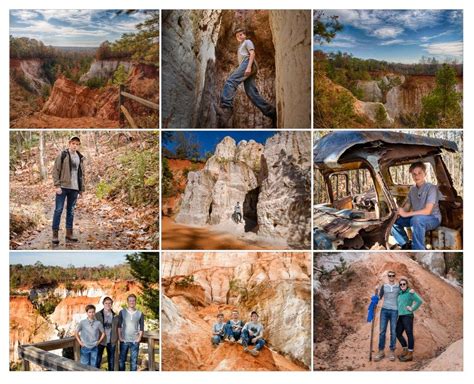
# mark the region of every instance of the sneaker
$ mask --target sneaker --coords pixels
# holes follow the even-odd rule
[[[235,339],[236,338],[232,337],[228,340],[232,343],[235,343]]]
[[[377,362],[382,360],[385,356],[385,354],[383,350],[379,351],[378,352],[374,358],[374,361]]]
[[[389,353],[389,360],[391,361],[395,361],[396,359],[395,352],[391,350]]]
[[[240,339],[236,342],[241,345],[242,345],[242,340]]]
[[[412,243],[413,242],[409,241],[402,246],[401,247],[402,250],[412,250]]]
[[[247,353],[249,352],[249,351],[248,347],[245,347],[243,351]]]
[[[259,355],[259,351],[258,350],[254,348],[254,350],[253,348],[250,352],[253,356],[257,356]]]

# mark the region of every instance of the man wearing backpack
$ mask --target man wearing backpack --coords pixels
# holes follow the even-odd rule
[[[84,171],[84,157],[78,150],[81,143],[79,137],[74,136],[69,139],[68,149],[63,150],[56,158],[52,171],[54,185],[56,189],[55,200],[55,208],[53,217],[52,230],[53,234],[52,241],[53,244],[59,244],[59,230],[62,213],[66,202],[66,241],[77,242],[78,240],[73,233],[74,210],[78,196],[85,190]]]

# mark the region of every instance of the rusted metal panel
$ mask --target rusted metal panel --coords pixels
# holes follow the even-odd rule
[[[408,145],[412,146],[414,145],[432,147],[453,152],[458,151],[456,143],[451,141],[411,134],[389,131],[338,131],[330,133],[319,140],[314,147],[314,160],[315,164],[325,164],[328,166],[332,166],[338,163],[340,157],[347,151],[355,146],[365,144],[375,146],[386,144]]]

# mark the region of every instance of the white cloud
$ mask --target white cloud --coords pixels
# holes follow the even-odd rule
[[[387,27],[383,27],[373,30],[370,34],[381,39],[394,38],[403,33],[403,29],[399,27],[389,26],[385,26]]]
[[[425,44],[420,45],[431,55],[436,55],[453,56],[462,57],[463,53],[463,41],[454,41],[452,42],[437,43]]]
[[[379,44],[379,45],[386,46],[398,44],[402,44],[405,43],[405,40],[401,39],[394,39],[392,40],[384,41]]]
[[[38,15],[35,11],[27,10],[12,10],[11,9],[10,14],[18,19],[18,20],[23,21],[28,21],[32,19],[34,19],[38,17]]]

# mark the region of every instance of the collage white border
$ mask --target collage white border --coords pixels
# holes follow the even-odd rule
[[[205,0],[199,3],[188,0],[177,0],[173,2],[142,0],[129,1],[121,0],[104,0],[99,3],[91,0],[70,1],[66,4],[58,0],[43,1],[20,0],[3,3],[0,18],[2,52],[8,52],[9,20],[9,9],[39,9],[43,8],[60,9],[126,9],[131,7],[139,9],[318,9],[464,9],[464,68],[469,70],[472,57],[472,42],[469,37],[474,35],[474,23],[469,23],[472,15],[472,2],[459,0],[438,2],[419,0],[415,3],[407,0],[399,0],[395,3],[388,1],[361,0],[357,3],[347,0],[322,0],[318,1],[298,0],[276,4],[269,0],[229,2],[223,6],[222,2]],[[329,380],[339,382],[376,382],[393,383],[408,380],[424,379],[436,383],[444,383],[448,380],[466,381],[473,378],[474,369],[469,364],[473,355],[469,347],[473,340],[473,331],[464,326],[464,372],[363,372],[219,372],[175,372],[163,371],[159,373],[143,372],[138,379],[147,383],[153,380],[162,380],[171,379],[178,382],[188,383],[192,380],[201,379],[212,382],[240,383],[251,380],[271,380],[278,383],[286,383],[297,378],[305,384],[317,380]],[[8,317],[4,316],[1,321],[0,339],[5,341],[0,348],[0,359],[3,363],[0,377],[8,381],[48,383],[67,380],[73,383],[81,383],[85,380],[105,379],[110,380],[136,380],[134,373],[109,372],[107,377],[92,372],[84,374],[58,372],[38,375],[33,372],[16,373],[8,371]],[[0,152],[1,165],[0,174],[3,180],[9,180],[8,170],[9,116],[8,96],[9,68],[8,55],[4,53],[4,58],[1,62],[0,82],[2,86],[1,117],[4,129],[0,131],[3,148]],[[4,231],[1,240],[3,255],[9,255],[8,212],[8,189],[2,188],[0,207]],[[470,88],[474,86],[470,70],[464,72],[464,127],[469,127],[473,120],[473,111],[469,109],[471,98]],[[465,239],[469,238],[468,225],[473,225],[472,220],[466,220],[474,214],[473,201],[467,199],[472,183],[464,178]],[[0,299],[0,308],[7,308],[9,284],[8,279],[0,279],[1,292]],[[463,130],[464,146],[464,164],[470,164],[474,154],[466,151],[466,143],[472,143],[470,129]],[[472,309],[464,304],[464,324],[472,324]],[[465,280],[464,296],[472,297],[472,286]],[[470,273],[472,266],[472,260],[467,256],[464,260],[464,269]],[[464,241],[464,254],[469,254],[474,248]],[[4,274],[8,269],[9,257],[4,257]],[[299,250],[290,252],[309,252],[311,256],[311,266],[313,262],[312,250]],[[161,209],[160,212],[160,249],[159,253],[161,262]],[[313,88],[313,68],[311,68],[311,91]],[[160,151],[159,171],[161,176],[161,150]],[[113,252],[130,252],[130,250],[113,250]],[[311,125],[311,140],[313,144],[313,130]],[[162,68],[160,65],[160,85],[161,83]],[[162,100],[160,96],[160,122]],[[224,253],[237,251],[214,251]],[[181,252],[179,251],[164,250],[168,252]],[[311,288],[313,297],[313,278]],[[161,149],[161,135],[159,135],[160,145]],[[206,252],[204,249],[195,252]],[[200,131],[202,129],[186,129]],[[300,131],[305,129],[294,129]]]

